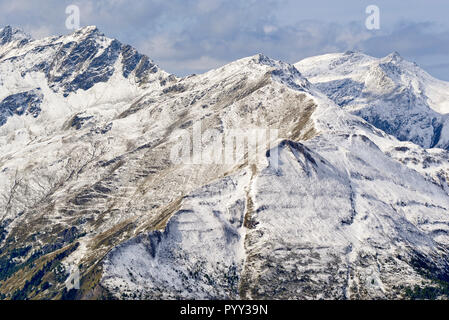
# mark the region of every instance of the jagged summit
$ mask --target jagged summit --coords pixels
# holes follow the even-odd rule
[[[396,51],[393,52],[386,56],[386,58],[394,61],[399,61],[403,60],[403,57]]]
[[[375,58],[361,53],[353,55],[337,54],[326,55],[305,59],[296,64],[297,68],[314,84],[332,100],[343,108],[364,119],[387,133],[396,136],[399,140],[410,141],[426,148],[438,147],[449,149],[449,132],[447,115],[449,111],[449,83],[435,79],[415,64],[404,59],[396,51],[383,58]]]
[[[81,27],[81,28],[66,36],[66,37],[70,38],[79,39],[94,38],[98,38],[109,39],[106,35],[97,28],[97,26],[84,26],[86,27]]]
[[[95,25],[92,25],[88,26],[82,27],[75,32],[80,33],[84,33],[82,34],[91,33],[100,33],[99,29]]]
[[[257,53],[257,54],[250,56],[244,57],[228,63],[224,66],[217,69],[219,70],[224,67],[229,68],[229,67],[246,66],[253,66],[257,65],[266,66],[278,66],[282,64],[286,65],[287,64],[283,62],[278,60],[273,59],[261,53]]]
[[[89,26],[80,29],[71,34],[58,37],[52,37],[31,41],[19,30],[8,27],[4,28],[1,34],[3,44],[9,44],[3,48],[4,54],[0,56],[0,62],[4,60],[15,61],[19,67],[15,70],[20,72],[20,77],[24,78],[28,75],[39,73],[45,75],[50,89],[57,93],[61,93],[66,97],[80,90],[86,91],[97,84],[106,83],[120,73],[125,78],[129,78],[142,87],[158,83],[169,76],[146,56],[140,53],[135,49],[116,40],[107,37],[94,26]],[[9,45],[12,41],[16,44],[19,39],[19,45]],[[26,42],[27,46],[21,46]]]
[[[20,29],[14,28],[8,25],[1,29],[0,30],[0,45],[4,45],[8,43],[15,42],[25,42],[31,39],[31,37]]]
[[[310,89],[310,82],[292,65],[282,61],[273,59],[261,53],[255,55],[243,58],[229,63],[217,69],[209,71],[204,74],[205,77],[217,80],[232,76],[240,75],[249,78],[259,77],[267,79],[267,74],[273,80],[281,83],[295,89],[295,90],[306,91]]]

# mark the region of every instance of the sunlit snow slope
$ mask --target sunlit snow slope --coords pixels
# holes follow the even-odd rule
[[[397,53],[393,53],[384,58],[378,59],[356,52],[346,52],[342,54],[330,54],[304,59],[295,65],[305,76],[338,105],[351,112],[363,118],[377,127],[403,141],[411,141],[426,148],[432,147],[449,148],[449,123],[447,114],[449,113],[449,83],[435,79],[415,64],[405,60]]]

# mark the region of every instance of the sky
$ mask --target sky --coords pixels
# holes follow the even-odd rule
[[[10,25],[21,29],[37,38],[53,35],[67,34],[74,31],[66,28],[66,7],[75,4],[80,11],[80,26],[96,25],[105,35],[136,47],[139,51],[147,55],[166,71],[181,76],[193,73],[201,73],[240,58],[262,53],[272,58],[294,63],[309,56],[350,50],[359,51],[377,57],[383,57],[396,50],[405,58],[415,62],[435,77],[449,81],[449,0],[346,0],[342,1],[328,0],[133,0],[82,0],[78,1],[44,0],[0,0],[0,26]],[[379,7],[379,29],[368,30],[365,23],[370,14],[365,13],[369,4]]]

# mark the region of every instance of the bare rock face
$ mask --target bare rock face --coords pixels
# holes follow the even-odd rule
[[[311,58],[294,66],[257,54],[203,74],[180,78],[168,74],[130,46],[104,36],[94,27],[83,28],[72,35],[35,40],[8,26],[0,31],[0,299],[337,299],[414,298],[431,294],[431,299],[447,296],[449,229],[449,157],[445,148],[444,104],[440,94],[447,84],[432,78],[395,54],[380,61],[355,53]],[[69,290],[66,281],[80,274],[80,289]],[[397,117],[403,110],[410,110],[410,116]]]

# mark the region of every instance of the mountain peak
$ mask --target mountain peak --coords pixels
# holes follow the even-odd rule
[[[251,60],[257,63],[257,64],[268,65],[272,65],[276,64],[277,61],[261,53],[259,53],[251,57],[253,59]]]
[[[97,27],[92,25],[93,26],[89,26],[83,27],[75,31],[73,35],[76,37],[81,37],[83,38],[97,35],[98,36],[103,36],[104,34],[100,32],[98,28]]]
[[[277,67],[281,64],[285,64],[281,62],[273,59],[272,59],[261,53],[259,53],[254,55],[245,57],[231,62],[222,67],[217,69],[217,70],[221,70],[224,66],[224,68],[235,68],[240,69],[243,67],[253,69],[254,67],[265,66],[273,67]]]
[[[387,56],[386,55],[386,59],[397,62],[403,60],[402,56],[396,51],[393,52]]]
[[[2,45],[11,42],[27,40],[31,39],[31,37],[23,31],[20,29],[15,28],[9,25],[8,25],[1,29],[0,30],[0,45]]]
[[[248,62],[246,63],[272,67],[279,68],[290,66],[291,65],[282,61],[271,58],[262,53],[259,53],[252,56],[247,57],[230,63],[232,64],[242,62]]]
[[[347,56],[356,54],[358,52],[356,52],[352,50],[348,50],[344,52],[343,55]]]
[[[91,26],[86,26],[79,29],[79,32],[84,33],[88,33],[99,32],[98,27],[94,25],[89,25]]]
[[[273,59],[261,53],[259,53],[252,56],[249,56],[229,63],[223,68],[229,68],[232,70],[242,70],[247,67],[247,71],[252,72],[255,70],[258,70],[264,73],[268,72],[267,71],[267,67],[273,69],[271,71],[273,75],[283,81],[287,81],[287,85],[292,85],[293,78],[295,78],[295,81],[300,81],[302,85],[307,86],[308,82],[294,66],[288,63],[279,60]],[[293,85],[297,88],[299,86]]]

